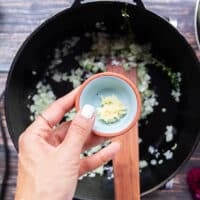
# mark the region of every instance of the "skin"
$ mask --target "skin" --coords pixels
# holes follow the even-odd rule
[[[120,149],[120,145],[117,141],[112,143],[102,150],[92,156],[85,158],[80,158],[80,154],[85,150],[100,143],[106,139],[92,134],[92,129],[95,117],[94,115],[89,119],[87,119],[81,115],[79,111],[72,122],[65,122],[59,125],[57,125],[61,120],[65,114],[67,112],[74,106],[77,89],[59,99],[50,105],[42,114],[43,117],[39,116],[20,136],[19,140],[18,169],[17,186],[16,191],[15,200],[47,200],[51,199],[56,200],[70,200],[73,198],[77,184],[78,178],[81,175],[98,167],[112,159]]]

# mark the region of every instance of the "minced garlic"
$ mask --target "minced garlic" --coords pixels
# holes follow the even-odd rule
[[[119,120],[128,113],[126,108],[120,100],[114,95],[111,96],[101,97],[101,104],[99,108],[97,108],[97,114],[100,119],[101,120],[108,124],[113,123]]]

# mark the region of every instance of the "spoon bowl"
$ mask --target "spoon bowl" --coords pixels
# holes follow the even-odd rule
[[[132,127],[133,127],[138,120],[140,112],[140,96],[138,91],[134,83],[133,83],[127,78],[123,75],[111,72],[103,72],[105,73],[100,73],[92,76],[83,83],[78,93],[76,100],[76,109],[78,110],[82,108],[85,104],[89,104],[94,106],[97,111],[101,106],[101,101],[103,97],[114,96],[125,106],[126,110],[126,114],[121,118],[117,121],[112,123],[106,123],[100,119],[96,112],[96,117],[94,125],[93,130],[95,134],[108,137],[120,135],[125,133]]]

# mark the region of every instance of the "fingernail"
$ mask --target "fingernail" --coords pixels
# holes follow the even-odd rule
[[[93,115],[95,111],[95,108],[91,105],[88,104],[84,105],[84,106],[81,111],[81,115],[86,118],[88,119],[92,118]]]

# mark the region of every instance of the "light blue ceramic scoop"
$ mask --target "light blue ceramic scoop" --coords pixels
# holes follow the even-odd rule
[[[140,100],[139,93],[135,85],[127,78],[123,75],[111,72],[107,72],[103,73],[100,73],[93,76],[86,80],[81,87],[80,92],[77,98],[76,105],[77,108],[80,109],[86,104],[93,105],[96,109],[100,107],[101,103],[102,97],[106,97],[114,95],[126,108],[126,114],[117,121],[113,123],[106,123],[99,117],[96,112],[96,116],[94,125],[93,130],[96,134],[109,137],[119,135],[124,133],[128,131],[138,120],[139,115],[140,111]]]

